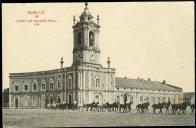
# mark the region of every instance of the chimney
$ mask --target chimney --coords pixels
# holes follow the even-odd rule
[[[163,80],[162,84],[166,84],[166,82],[167,81]]]

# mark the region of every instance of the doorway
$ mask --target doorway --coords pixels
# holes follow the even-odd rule
[[[69,101],[68,99],[69,102],[67,103],[72,104],[72,96],[73,95],[69,94]]]
[[[18,108],[18,97],[15,97],[15,108]]]
[[[126,104],[127,100],[127,95],[125,93],[124,98],[124,104]]]

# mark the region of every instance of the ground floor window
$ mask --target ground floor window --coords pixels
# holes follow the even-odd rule
[[[144,97],[140,96],[140,103],[143,103],[143,98]]]

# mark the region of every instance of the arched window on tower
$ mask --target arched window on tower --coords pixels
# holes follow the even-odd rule
[[[78,44],[81,45],[82,43],[82,36],[80,31],[78,34]]]
[[[94,44],[94,34],[91,30],[89,33],[89,46],[93,46]]]

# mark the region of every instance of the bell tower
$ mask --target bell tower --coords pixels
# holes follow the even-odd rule
[[[82,13],[79,18],[79,22],[78,20],[76,24],[76,19],[74,15],[73,19],[74,23],[73,28],[74,41],[73,56],[73,65],[86,64],[100,65],[100,58],[99,39],[99,27],[100,29],[99,20],[99,16],[97,16],[97,22],[96,24],[93,20],[93,17],[89,11],[88,7],[88,3],[85,3],[85,7],[83,12]]]

